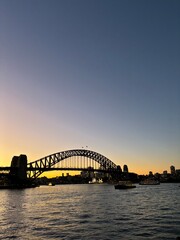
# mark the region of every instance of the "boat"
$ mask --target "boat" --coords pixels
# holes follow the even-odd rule
[[[151,178],[147,178],[143,180],[138,184],[141,185],[160,185],[160,182],[158,180]]]
[[[100,184],[104,182],[102,181],[104,180],[100,179],[93,178],[92,181],[89,181],[89,184]]]
[[[131,181],[122,181],[118,182],[115,186],[114,184],[115,189],[127,189],[136,188],[136,184],[135,186]]]
[[[55,184],[51,182],[47,185],[50,186],[55,186]]]

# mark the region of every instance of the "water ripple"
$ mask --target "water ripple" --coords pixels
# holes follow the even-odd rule
[[[59,239],[70,240],[74,239],[91,240],[101,239],[106,240],[112,239],[117,240],[121,239],[125,240],[138,239],[143,240],[148,239],[157,240],[162,239],[175,240],[180,234],[179,225],[180,227],[180,192],[177,184],[162,184],[159,186],[151,187],[139,186],[131,191],[116,191],[112,185],[67,185],[51,187],[41,187],[34,189],[27,189],[23,191],[1,191],[0,208],[0,227],[1,225],[0,239],[36,240],[53,239]]]

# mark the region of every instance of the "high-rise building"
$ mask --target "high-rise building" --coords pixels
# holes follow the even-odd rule
[[[170,169],[171,174],[174,175],[175,175],[176,171],[175,172],[175,167],[173,166],[171,166]]]
[[[153,172],[151,171],[149,171],[149,176],[153,177],[151,176],[153,176]]]
[[[128,172],[128,167],[129,166],[125,165],[123,167],[123,172],[129,173]]]

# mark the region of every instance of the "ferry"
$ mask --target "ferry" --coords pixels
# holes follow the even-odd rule
[[[135,186],[131,181],[120,181],[118,184],[114,185],[115,189],[127,189],[136,188],[136,184]]]
[[[89,181],[89,184],[100,184],[104,182],[102,181],[104,180],[100,179],[93,178],[92,181]]]
[[[141,185],[160,185],[160,182],[157,180],[152,178],[148,178],[143,180],[138,184]]]
[[[55,186],[55,184],[51,182],[47,185],[50,186]]]

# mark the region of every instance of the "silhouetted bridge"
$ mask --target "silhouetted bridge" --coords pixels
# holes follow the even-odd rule
[[[122,171],[120,166],[118,166],[109,159],[102,155],[96,152],[88,150],[82,149],[77,149],[73,150],[69,150],[56,153],[47,156],[33,162],[27,163],[27,159],[26,155],[21,155],[18,157],[14,156],[11,163],[11,167],[0,167],[0,171],[10,171],[10,174],[19,176],[19,178],[24,178],[35,179],[39,176],[44,172],[49,171],[59,170],[80,171],[96,171],[103,172],[111,174],[121,173]]]

